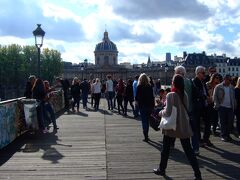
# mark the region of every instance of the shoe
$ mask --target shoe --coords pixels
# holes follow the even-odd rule
[[[202,180],[202,177],[197,177],[193,180]]]
[[[144,138],[143,141],[145,142],[147,142],[151,139],[147,138]]]
[[[222,136],[221,141],[226,142],[228,142],[228,139],[224,137],[223,138]]]
[[[153,169],[153,171],[156,175],[165,176],[165,171],[164,170],[160,170],[159,168],[157,169]]]

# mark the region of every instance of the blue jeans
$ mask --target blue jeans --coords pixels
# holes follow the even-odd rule
[[[54,111],[50,103],[48,102],[47,101],[44,105],[44,109],[45,108],[43,112],[44,116],[44,119],[50,123],[52,122],[55,129],[57,127],[56,123],[56,119]],[[48,115],[49,112],[50,118]]]
[[[36,106],[37,116],[39,127],[40,131],[41,130],[45,129],[46,125],[45,126],[44,115],[44,102],[43,101],[39,101],[39,103],[37,107]]]
[[[87,106],[88,93],[82,93],[82,98],[83,108],[86,108]]]
[[[113,101],[112,101],[114,97],[114,93],[115,92],[111,91],[106,92],[108,93],[107,97],[108,96],[107,100],[108,104],[108,109],[114,110],[113,109]]]
[[[150,108],[144,107],[142,107],[138,110],[140,110],[140,112],[142,123],[143,132],[147,134],[148,134],[149,128],[149,120],[152,110]]]

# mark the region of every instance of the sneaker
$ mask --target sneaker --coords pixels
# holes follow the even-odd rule
[[[226,142],[228,142],[228,139],[225,137],[221,137],[221,141]]]
[[[165,171],[164,170],[160,170],[158,167],[157,169],[153,169],[153,171],[156,175],[165,176]]]

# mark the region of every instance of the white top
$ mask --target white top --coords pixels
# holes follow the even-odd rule
[[[224,86],[224,91],[225,93],[223,101],[221,105],[222,106],[228,108],[233,108],[231,107],[230,92],[230,88],[228,86]]]
[[[101,84],[99,81],[98,83],[94,83],[93,86],[93,93],[101,93]]]
[[[113,81],[110,79],[106,81],[106,91],[109,92],[113,92]]]

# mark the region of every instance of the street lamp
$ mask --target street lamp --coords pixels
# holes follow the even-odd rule
[[[41,48],[43,44],[43,40],[45,33],[42,29],[41,26],[41,24],[37,24],[37,28],[33,31],[33,34],[35,38],[35,44],[37,48],[38,52],[38,56],[37,69],[37,73],[39,79],[40,77],[40,48]]]
[[[165,87],[167,84],[167,74],[168,68],[168,64],[166,62],[165,67]]]
[[[84,65],[82,63],[81,67],[82,77],[82,81],[83,79],[83,75]]]

